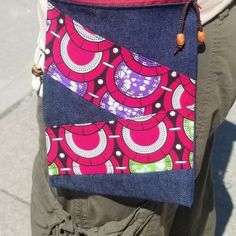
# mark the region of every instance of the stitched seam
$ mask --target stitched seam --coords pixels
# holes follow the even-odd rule
[[[213,41],[213,45],[211,50],[210,55],[211,60],[209,66],[207,80],[205,88],[205,91],[202,92],[206,92],[209,90],[216,75],[215,71],[214,73],[214,68],[216,61],[215,62],[215,57],[220,41],[218,37],[217,36],[219,32],[218,26],[219,27],[218,21],[219,19],[217,18],[215,23],[214,21],[214,30],[213,32],[214,36]],[[207,95],[204,100],[202,104],[203,109],[200,112],[199,117],[203,117],[202,121],[207,118],[206,112],[204,112],[207,107],[209,103],[209,100]],[[202,125],[200,126],[199,127],[199,131],[203,131],[204,128],[206,128]]]
[[[213,41],[212,48],[210,54],[210,60],[208,72],[207,81],[205,88],[204,93],[208,93],[208,91],[211,87],[213,84],[213,82],[217,81],[218,77],[217,72],[214,71],[215,65],[217,65],[217,61],[216,57],[219,51],[220,45],[222,40],[221,37],[220,32],[220,28],[227,18],[229,14],[229,8],[227,8],[218,15],[215,19],[213,23],[212,22],[214,28],[213,35]],[[200,114],[199,117],[202,117],[201,122],[202,123],[207,120],[207,113],[203,111],[207,110],[209,103],[208,96],[203,100],[202,111],[198,114]],[[205,125],[200,125],[202,126],[198,126],[198,135],[204,132],[203,128],[204,130]],[[201,167],[202,161],[199,166],[198,173],[196,173],[198,176]],[[196,124],[198,124],[198,122],[196,119]],[[196,162],[196,157],[195,160]]]
[[[79,199],[74,199],[73,202],[73,214],[76,220],[77,218],[78,220],[78,222],[76,222],[77,227],[80,227],[88,229],[88,218],[87,209],[88,201],[87,197],[83,199],[84,198],[79,197]]]
[[[209,53],[210,60],[208,72],[206,78],[207,80],[205,88],[202,92],[207,93],[210,89],[217,75],[214,70],[215,65],[217,60],[215,58],[216,53],[217,55],[217,50],[220,44],[220,40],[219,36],[220,36],[219,32],[220,20],[218,16],[213,23],[212,27],[214,27],[214,29],[212,33],[213,35],[213,42],[211,51]],[[201,118],[201,125],[199,125],[199,123],[200,119],[195,121],[198,125],[198,136],[204,132],[206,122],[203,122],[208,119],[207,112],[205,112],[207,109],[209,105],[209,96],[205,96],[204,100],[202,102],[202,108],[200,112],[199,113],[198,118]],[[196,177],[197,177],[200,171],[203,161],[202,158],[200,164],[199,162],[198,170],[196,173]],[[191,235],[191,227],[187,235]],[[195,157],[195,162],[197,161]]]

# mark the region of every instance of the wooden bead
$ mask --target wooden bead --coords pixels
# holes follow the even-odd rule
[[[178,33],[177,35],[176,42],[178,46],[184,46],[185,42],[185,35],[182,33]]]
[[[202,44],[204,43],[206,39],[206,35],[204,31],[198,31],[198,41],[201,45]]]
[[[43,71],[40,67],[39,69],[35,64],[32,68],[32,74],[36,76],[37,77],[41,76],[42,74],[43,76]]]

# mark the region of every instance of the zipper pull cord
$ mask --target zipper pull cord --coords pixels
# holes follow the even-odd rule
[[[180,24],[178,32],[176,38],[176,49],[174,55],[175,55],[184,48],[184,47],[186,40],[184,32],[185,23],[187,15],[190,9],[190,7],[193,7],[196,15],[197,16],[197,20],[198,38],[198,42],[200,45],[204,44],[206,37],[205,33],[203,30],[203,28],[200,17],[200,9],[199,11],[200,6],[198,5],[197,0],[188,0],[185,5],[183,9],[182,14],[180,20]]]

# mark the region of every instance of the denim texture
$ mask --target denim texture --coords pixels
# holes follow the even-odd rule
[[[193,191],[194,187],[193,183],[194,175],[194,169],[189,170],[171,171],[144,174],[137,174],[107,175],[75,176],[55,176],[50,179],[50,184],[56,187],[69,189],[92,194],[98,194],[134,198],[149,200],[157,202],[163,202],[176,203],[190,207],[193,200]]]
[[[86,100],[82,97],[71,91],[64,86],[60,83],[56,81],[46,74],[44,76],[44,94],[43,101],[44,121],[46,126],[52,126],[66,124],[83,123],[104,121],[115,120],[119,120],[120,118],[106,110],[94,105]]]
[[[67,14],[75,20],[92,30],[99,35],[114,42],[119,45],[153,60],[170,67],[174,70],[178,71],[196,79],[197,57],[197,31],[196,16],[193,10],[190,10],[187,16],[185,24],[186,43],[184,49],[174,57],[174,53],[176,44],[176,35],[178,31],[180,17],[183,9],[183,5],[157,6],[133,8],[124,8],[85,6],[61,3],[57,1],[50,1],[64,13]]]
[[[89,7],[57,3],[50,1],[66,14],[67,14],[75,20],[92,30],[99,35],[133,51],[153,60],[168,66],[177,71],[189,75],[196,80],[197,58],[197,31],[195,14],[191,11],[188,15],[185,26],[187,41],[184,50],[174,57],[175,43],[175,39],[179,20],[183,6],[170,6],[138,8],[120,8],[118,9]],[[193,200],[194,178],[194,169],[186,170],[158,172],[146,174],[99,175],[81,176],[50,176],[50,185],[56,187],[97,194],[139,198],[159,202],[169,202],[187,206],[191,206]],[[120,118],[93,105],[71,91],[48,76],[44,74],[44,95],[43,100],[45,125],[49,126],[74,123],[87,123],[101,121],[116,120]]]

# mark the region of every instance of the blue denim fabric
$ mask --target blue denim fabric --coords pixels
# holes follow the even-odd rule
[[[44,77],[44,91],[43,104],[44,120],[46,127],[50,126],[66,124],[83,123],[116,120],[120,119],[119,117],[113,114],[106,110],[94,105],[75,93],[66,88],[66,87],[45,74]]]
[[[180,17],[183,9],[183,5],[142,7],[136,8],[116,8],[83,6],[79,5],[61,3],[57,1],[50,1],[55,5],[64,13],[67,14],[75,20],[92,30],[99,35],[146,57],[162,64],[170,67],[175,70],[185,74],[195,79],[196,78],[197,58],[197,31],[196,16],[193,10],[190,10],[185,23],[186,44],[184,50],[174,56],[174,53],[176,45],[176,35],[178,30]]]
[[[164,202],[175,203],[191,207],[193,199],[193,191],[194,185],[193,181],[194,177],[194,169],[191,170],[187,170],[159,172],[146,174],[121,174],[115,176],[111,174],[110,175],[78,176],[55,176],[50,179],[50,184],[57,187],[69,189],[92,194],[97,194],[118,196],[143,199],[158,202]]]
[[[186,33],[187,41],[184,50],[176,56],[173,55],[175,48],[175,39],[178,26],[178,22],[181,12],[183,6],[153,7],[128,9],[124,8],[115,9],[111,8],[90,7],[80,6],[51,2],[65,13],[69,15],[75,20],[88,27],[96,33],[148,58],[168,66],[180,72],[185,73],[195,79],[197,67],[197,36],[196,18],[192,11],[188,15],[186,23]],[[77,176],[50,176],[50,184],[53,186],[91,193],[98,194],[140,198],[155,201],[177,203],[187,206],[191,205],[193,200],[194,178],[194,169],[189,170],[169,171],[144,174],[130,174]],[[74,123],[84,123],[102,121],[115,120],[120,119],[111,113],[97,107],[79,96],[48,76],[44,74],[44,95],[43,100],[45,125],[49,126]]]

